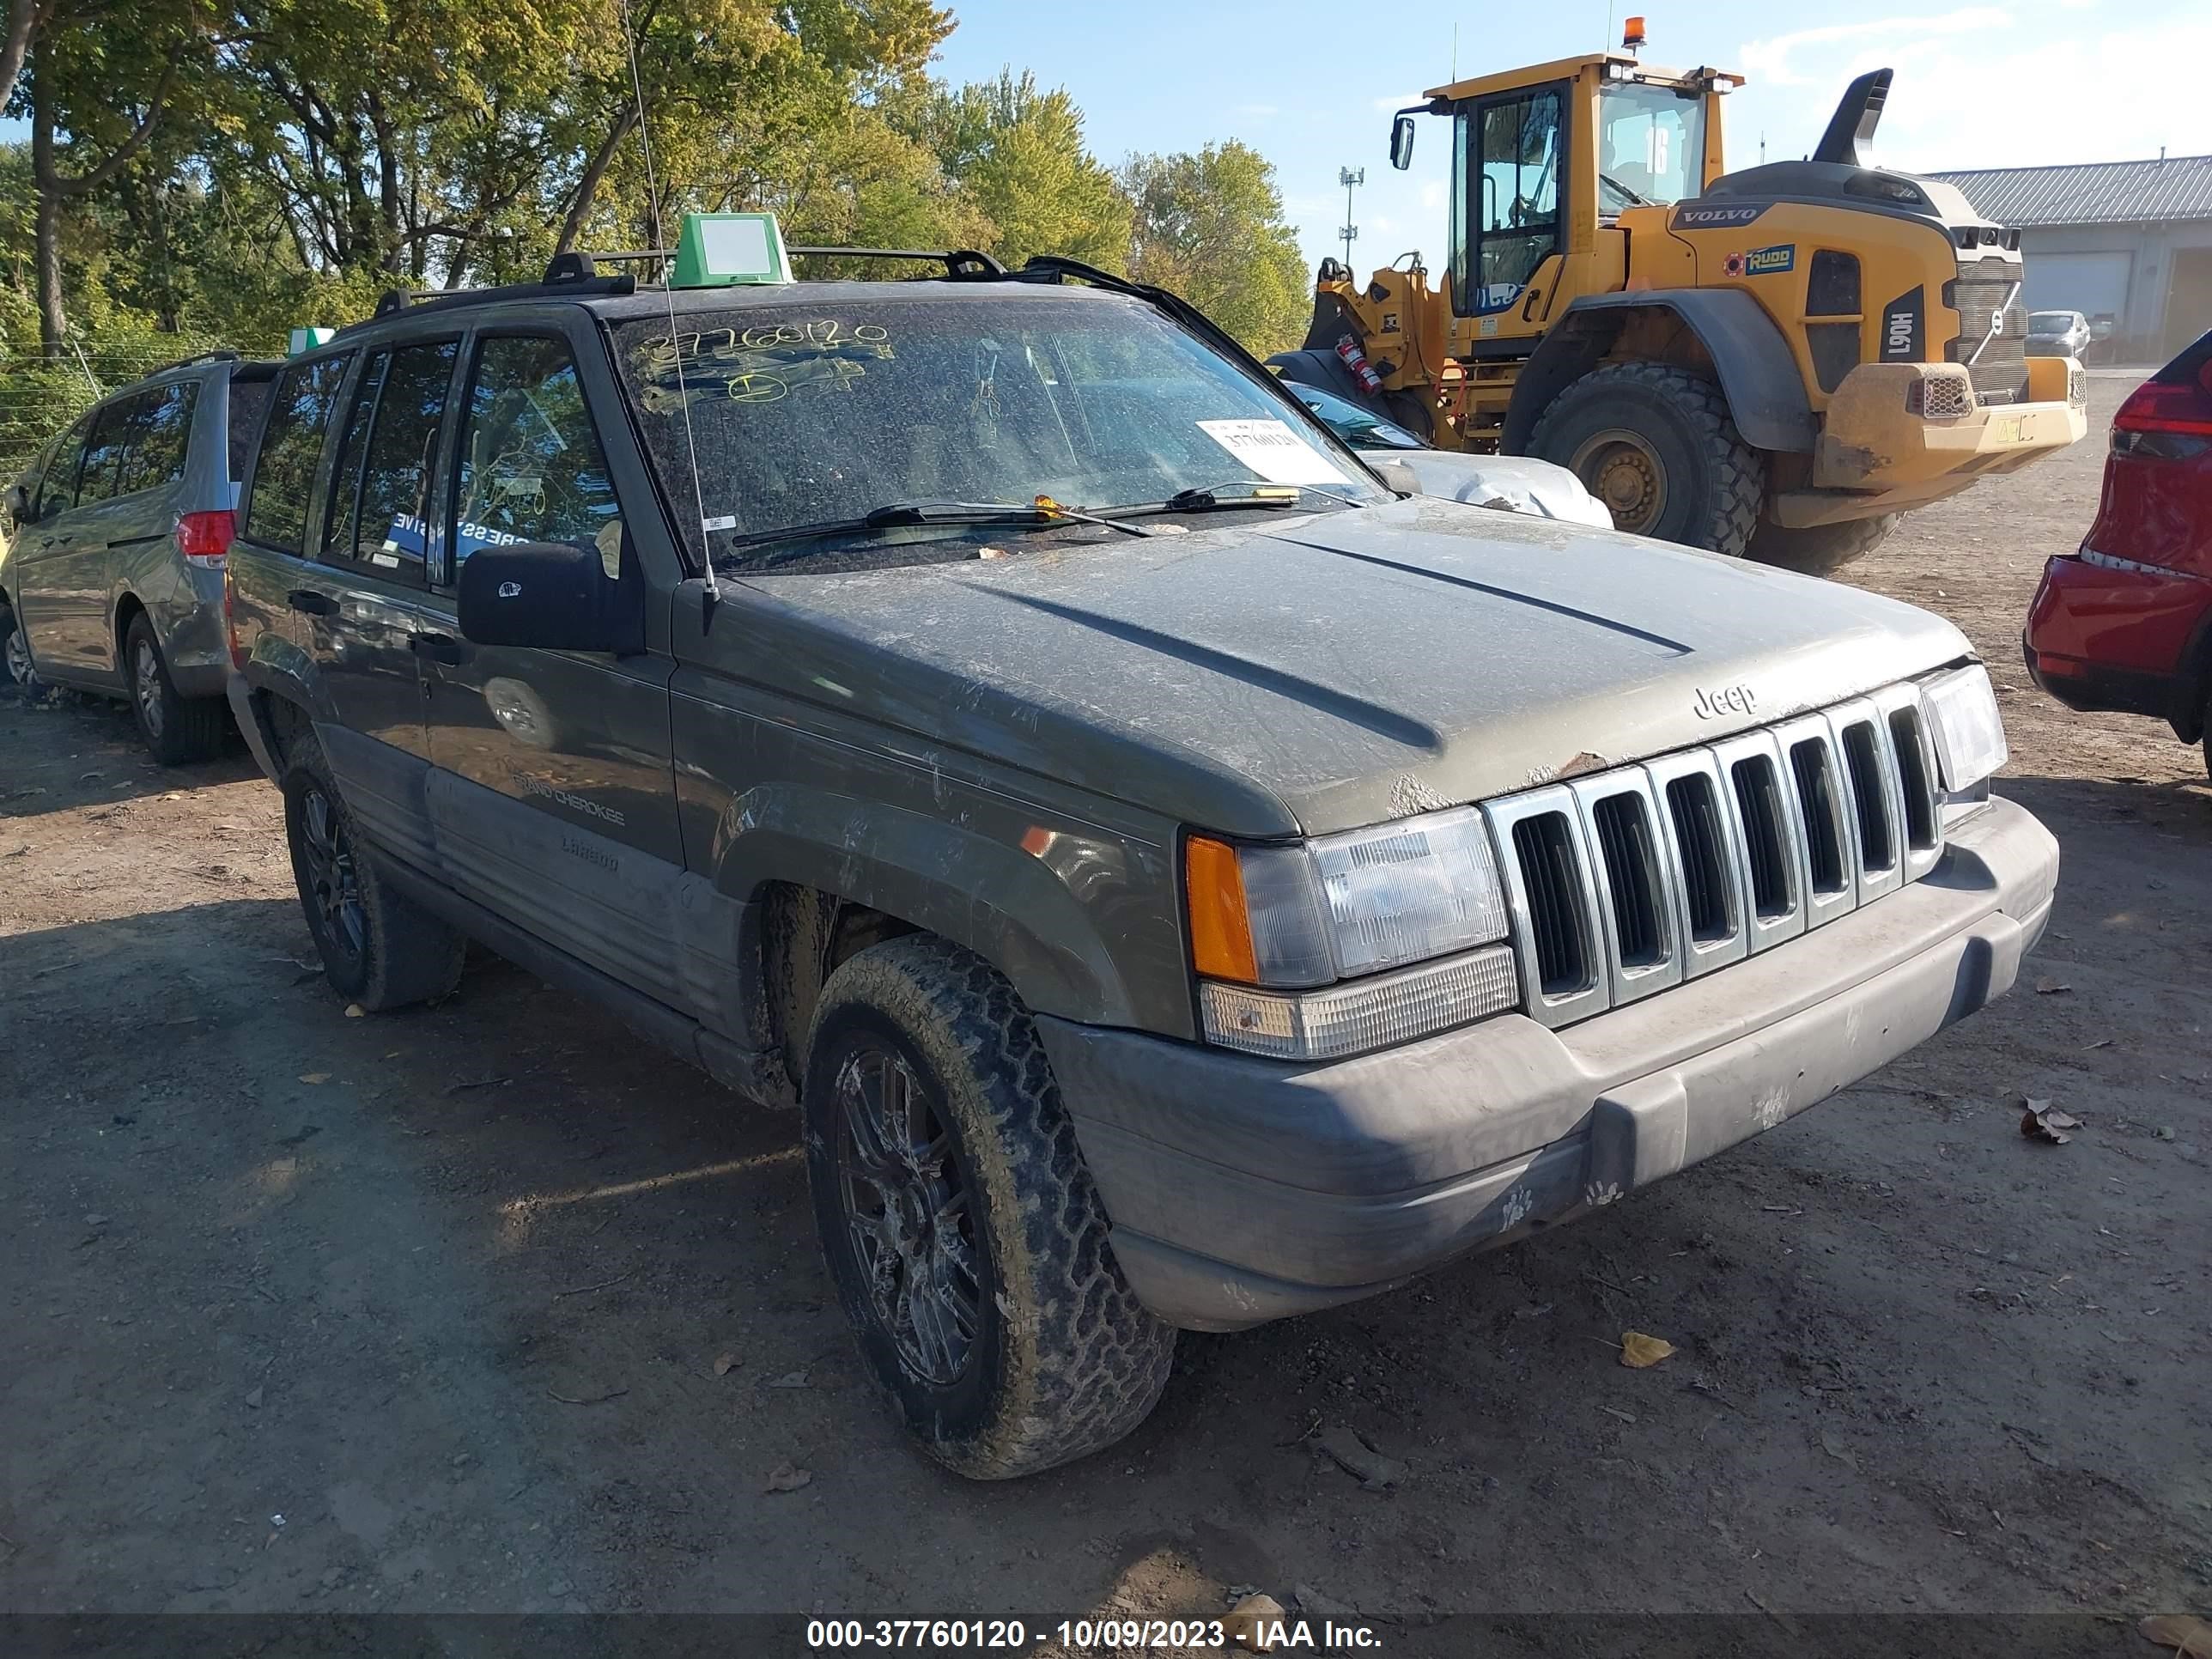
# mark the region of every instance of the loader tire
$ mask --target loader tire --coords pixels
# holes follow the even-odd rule
[[[1743,440],[1717,386],[1680,368],[1653,362],[1615,362],[1602,366],[1572,383],[1552,404],[1532,433],[1528,453],[1569,468],[1613,514],[1617,529],[1734,556],[1741,556],[1753,536],[1765,484],[1763,457]]]
[[[1863,556],[1886,540],[1901,515],[1894,513],[1834,524],[1794,529],[1764,522],[1758,526],[1746,549],[1746,558],[1811,575],[1828,575]]]

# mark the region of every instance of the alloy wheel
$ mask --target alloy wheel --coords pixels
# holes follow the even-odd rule
[[[163,688],[158,656],[151,642],[143,638],[137,641],[133,653],[133,692],[139,715],[149,735],[157,740],[162,733],[164,716]]]
[[[837,1076],[839,1193],[851,1242],[873,1312],[908,1371],[929,1384],[944,1387],[959,1380],[970,1365],[981,1323],[983,1292],[974,1206],[942,1108],[902,1055],[871,1042],[847,1057]]]
[[[37,684],[37,677],[26,636],[11,615],[0,613],[0,627],[5,627],[5,664],[10,680],[20,688],[29,690]]]
[[[331,799],[319,785],[309,785],[301,799],[299,842],[309,906],[319,931],[349,963],[359,962],[366,945],[366,916],[353,856]]]

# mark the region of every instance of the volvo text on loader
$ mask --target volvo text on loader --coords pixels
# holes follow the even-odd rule
[[[1720,100],[1742,77],[1719,70],[1662,70],[1625,52],[1595,54],[1452,83],[1395,118],[1392,163],[1409,165],[1417,112],[1449,117],[1453,158],[1449,261],[1439,285],[1413,253],[1360,283],[1335,259],[1323,260],[1305,349],[1271,360],[1284,376],[1358,396],[1443,447],[1533,454],[1571,467],[1626,530],[1820,573],[1874,547],[1905,511],[1959,492],[1981,476],[2013,471],[2084,435],[2086,377],[2072,358],[2025,356],[2019,233],[1984,221],[1952,185],[1867,165],[1863,158],[1892,82],[1886,69],[1852,82],[1812,158],[1725,171]],[[1640,19],[1624,44],[1642,45]]]

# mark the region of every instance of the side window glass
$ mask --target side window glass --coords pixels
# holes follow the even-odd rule
[[[197,386],[193,382],[176,382],[143,398],[119,494],[177,484],[184,479]]]
[[[324,557],[355,558],[367,556],[357,551],[362,477],[376,402],[390,364],[390,351],[379,351],[368,356],[358,378],[341,428],[321,551]]]
[[[79,467],[91,428],[92,416],[82,416],[68,431],[42,477],[36,507],[35,518],[44,521],[71,506],[75,499]]]
[[[380,377],[350,535],[331,549],[333,556],[355,559],[404,580],[422,582],[438,438],[459,343],[447,341],[400,348],[392,352]],[[337,523],[338,503],[333,502],[332,522]]]
[[[254,467],[242,535],[266,546],[296,554],[303,550],[309,504],[325,435],[350,357],[350,353],[288,368],[275,391]]]
[[[568,349],[560,338],[506,336],[484,340],[478,349],[460,441],[455,567],[478,547],[520,542],[564,542],[598,548],[609,574],[620,576],[621,512]]]
[[[86,453],[77,499],[80,506],[106,500],[122,492],[125,472],[143,423],[142,417],[149,399],[142,396],[114,402],[97,413]]]
[[[1472,215],[1480,234],[1479,266],[1469,313],[1501,310],[1515,303],[1540,264],[1559,246],[1559,195],[1560,187],[1562,97],[1555,89],[1483,105],[1479,111],[1479,161],[1471,180],[1478,195]]]

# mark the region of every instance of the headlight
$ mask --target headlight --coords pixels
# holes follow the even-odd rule
[[[1989,799],[1988,781],[2008,762],[2008,751],[1993,688],[1985,667],[1975,664],[1921,683],[1920,691],[1939,763],[1942,816],[1946,826],[1971,813]]]
[[[1201,1010],[1210,1041],[1285,1058],[1320,1058],[1399,1041],[1497,1012],[1516,1001],[1510,950],[1489,946],[1508,933],[1506,904],[1486,830],[1478,811],[1459,808],[1286,847],[1239,848],[1198,835],[1186,842],[1186,885],[1194,964],[1210,984],[1201,988]],[[1416,964],[1423,968],[1314,995],[1285,997],[1248,987],[1305,990]]]

